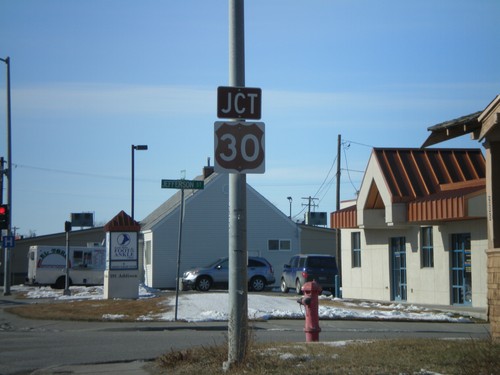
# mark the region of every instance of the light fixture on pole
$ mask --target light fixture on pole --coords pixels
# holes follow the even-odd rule
[[[134,221],[134,154],[135,150],[148,150],[148,146],[146,145],[132,145],[131,148],[131,217]]]
[[[292,219],[292,200],[293,200],[291,196],[288,196],[287,198],[289,201],[290,208],[289,211],[289,218]]]
[[[4,58],[6,59],[0,58],[0,60],[6,64],[7,72],[7,131],[6,135],[7,139],[7,169],[5,172],[8,180],[7,191],[7,204],[9,209],[7,235],[11,236],[12,219],[12,169],[11,146],[11,100],[10,77],[10,57]],[[4,249],[4,295],[10,295],[10,248],[6,247]]]

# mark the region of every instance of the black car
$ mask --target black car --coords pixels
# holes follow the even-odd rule
[[[323,290],[328,290],[334,293],[335,289],[335,277],[338,273],[338,271],[335,257],[330,255],[316,254],[304,254],[291,257],[289,264],[285,264],[281,277],[280,288],[283,293],[288,293],[289,289],[294,289],[298,295],[302,293],[301,287],[307,282],[314,280],[321,285]]]

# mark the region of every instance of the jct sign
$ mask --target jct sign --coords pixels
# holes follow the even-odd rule
[[[214,139],[215,155],[215,171],[219,173],[265,173],[264,123],[260,122],[227,122],[219,121],[215,122],[214,131],[215,135]]]
[[[217,118],[236,119],[252,119],[256,120],[261,118],[261,113],[262,91],[260,88],[234,87],[220,86],[217,91],[218,95]]]

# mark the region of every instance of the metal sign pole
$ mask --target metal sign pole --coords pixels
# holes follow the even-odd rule
[[[178,245],[177,264],[176,292],[175,303],[175,315],[174,320],[177,321],[178,311],[178,300],[179,292],[180,274],[179,276],[180,270],[181,253],[182,235],[182,231],[184,215],[184,190],[182,187],[181,192],[181,199],[179,223]]]
[[[7,183],[7,202],[9,209],[8,222],[7,235],[10,236],[12,228],[12,211],[13,213],[12,204],[12,159],[11,124],[11,99],[10,76],[10,57],[4,58],[6,59],[0,58],[0,60],[6,64],[7,74],[7,151],[7,169],[5,172],[8,180]],[[11,279],[11,269],[10,248],[4,247],[4,295],[6,296],[10,295]]]
[[[70,284],[69,274],[70,262],[70,256],[69,237],[69,233],[71,230],[71,222],[67,221],[65,222],[66,242],[66,254],[65,265],[66,263],[65,270],[65,288],[63,292],[63,295],[67,296],[71,296],[71,292],[69,288]]]
[[[223,367],[228,370],[233,364],[242,362],[246,356],[248,331],[247,322],[248,318],[247,273],[247,221],[246,198],[246,175],[231,173],[229,178],[229,291],[228,352],[228,361],[224,363]],[[244,34],[244,0],[229,0],[229,86],[245,87]]]

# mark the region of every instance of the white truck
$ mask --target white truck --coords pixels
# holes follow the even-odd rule
[[[57,289],[65,289],[66,263],[66,246],[42,246],[36,245],[30,247],[28,254],[29,263],[28,268],[28,275],[26,279],[27,284],[34,285],[49,285]],[[69,279],[70,285],[102,285],[104,280],[104,272],[106,264],[106,247],[74,247],[70,246],[69,257]]]

